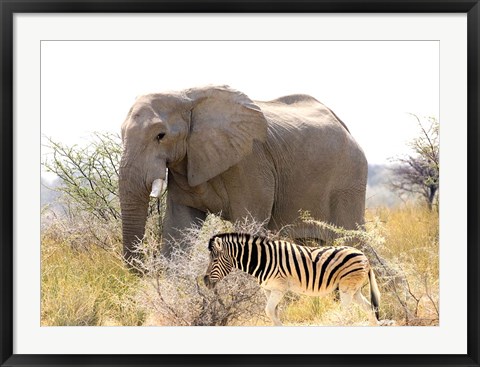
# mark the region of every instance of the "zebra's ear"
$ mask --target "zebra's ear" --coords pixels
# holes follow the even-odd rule
[[[220,238],[216,238],[214,242],[214,246],[217,251],[222,251],[223,247],[223,244],[221,239]]]

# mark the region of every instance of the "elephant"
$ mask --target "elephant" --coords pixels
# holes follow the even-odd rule
[[[364,223],[365,199],[368,164],[364,153],[346,126],[331,110],[311,96],[302,94],[290,95],[270,101],[254,101],[241,92],[226,86],[214,86],[210,85],[179,91],[142,95],[136,99],[121,127],[123,149],[119,172],[119,192],[121,208],[124,258],[128,261],[134,256],[134,246],[144,236],[149,200],[149,195],[158,196],[163,179],[167,181],[167,192],[161,251],[166,256],[170,256],[184,229],[204,221],[208,213],[218,213],[226,220],[235,221],[249,216],[262,223],[270,230],[277,231],[284,228],[289,238],[326,240],[326,235],[315,226],[299,219],[299,211],[306,211],[314,218],[348,229],[355,229]]]

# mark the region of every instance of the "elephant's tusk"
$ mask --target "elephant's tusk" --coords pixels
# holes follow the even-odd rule
[[[150,195],[150,197],[158,198],[162,192],[164,181],[163,179],[157,179],[153,181],[152,185],[152,189]]]

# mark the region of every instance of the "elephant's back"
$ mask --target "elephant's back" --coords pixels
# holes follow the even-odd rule
[[[313,97],[309,95],[305,94],[292,94],[294,95],[289,95],[280,97],[272,101],[269,102],[271,103],[275,103],[289,105],[300,104],[313,103],[321,103]]]
[[[327,171],[333,168],[339,160],[343,159],[356,164],[365,165],[366,159],[363,151],[345,125],[334,112],[313,97],[303,94],[296,94],[282,97],[272,101],[264,102],[255,102],[261,109],[268,122],[267,147],[272,150],[282,151],[289,157],[294,158],[298,162],[304,162],[313,159],[310,157],[323,157],[323,161],[317,166],[319,170]],[[301,146],[303,149],[294,149],[295,146]]]
[[[281,97],[274,100],[265,102],[259,101],[255,101],[264,114],[268,121],[284,123],[292,125],[313,125],[316,129],[329,126],[330,128],[340,126],[348,133],[350,133],[348,128],[342,120],[329,108],[310,95],[302,94],[295,94]]]
[[[359,187],[363,190],[365,186],[367,173],[367,162],[363,151],[345,126],[330,109],[311,97],[303,95],[286,96],[272,102],[263,102],[258,104],[269,123],[267,139],[265,146],[274,163],[274,167],[281,167],[282,171],[277,177],[278,197],[288,197],[285,202],[277,203],[277,208],[280,212],[287,211],[286,207],[292,207],[294,215],[298,215],[297,207],[309,210],[316,214],[315,207],[323,200],[330,201],[328,194],[334,190],[341,190],[348,191],[352,186]]]

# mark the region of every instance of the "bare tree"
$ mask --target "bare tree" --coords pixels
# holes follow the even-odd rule
[[[438,199],[439,181],[439,123],[435,118],[431,117],[422,120],[417,116],[412,114],[417,120],[420,132],[420,135],[409,143],[412,153],[392,160],[396,163],[392,170],[392,179],[390,184],[393,189],[401,194],[410,193],[410,194],[419,195],[424,198],[430,210]]]

